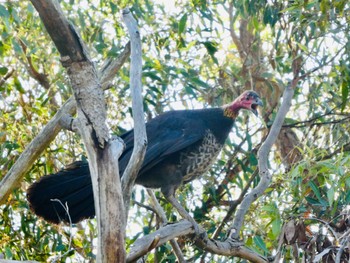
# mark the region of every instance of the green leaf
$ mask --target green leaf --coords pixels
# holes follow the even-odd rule
[[[5,31],[9,30],[10,26],[10,22],[9,21],[10,15],[7,9],[2,5],[0,5],[0,16],[2,21],[4,22],[5,28],[1,29],[3,30],[0,30],[5,32]]]
[[[273,220],[271,226],[272,224],[272,232],[275,237],[279,235],[281,230],[281,225],[282,223],[280,218],[275,218],[277,219]]]
[[[314,205],[320,205],[320,202],[316,199],[309,197],[305,197],[306,200],[309,204]]]
[[[263,240],[260,236],[254,236],[253,240],[256,246],[262,250],[263,251],[267,253],[269,253],[269,252],[264,241]]]
[[[26,93],[25,92],[25,90],[24,90],[20,81],[16,76],[14,79],[14,85],[16,89],[17,90],[22,94]]]
[[[323,199],[321,197],[321,196],[318,186],[312,181],[308,181],[310,182],[308,183],[314,193],[319,200]]]
[[[335,192],[333,187],[331,187],[327,192],[327,196],[329,205],[332,206],[332,205],[334,201]]]
[[[21,47],[18,42],[15,38],[12,38],[12,42],[13,48],[15,52],[15,53],[20,54],[24,53],[23,52]]]
[[[341,110],[342,111],[344,110],[347,104],[349,92],[349,83],[345,81],[344,80],[341,84],[342,103]]]
[[[154,72],[148,71],[150,72],[145,72],[142,74],[146,77],[148,77],[152,79],[152,80],[156,80],[157,81],[162,82],[162,80],[158,75],[157,77],[157,72],[153,71]]]
[[[8,68],[6,67],[1,66],[0,69],[0,75],[4,75],[8,72]]]
[[[345,199],[345,204],[350,204],[350,191],[349,191],[346,196]]]
[[[218,50],[218,43],[211,41],[204,41],[206,42],[202,42],[205,47],[210,55],[214,55]]]
[[[253,17],[253,18],[252,22],[255,30],[258,31],[259,31],[259,25],[260,25],[259,21],[257,17]]]
[[[119,10],[118,11],[118,6],[112,2],[109,2],[111,10],[113,14],[117,13]]]
[[[0,5],[0,17],[2,17],[4,19],[9,19],[9,13],[7,9],[2,5]]]
[[[209,54],[215,63],[218,64],[218,61],[216,57],[215,58],[215,54],[218,50],[218,43],[211,41],[205,41],[207,42],[202,42],[205,47],[207,50]]]
[[[275,214],[276,212],[276,208],[273,204],[270,204],[263,206],[261,209],[267,212]]]
[[[61,244],[57,245],[57,246],[55,250],[58,251],[64,251],[66,249],[65,245]]]
[[[249,155],[249,159],[251,166],[256,166],[258,163],[258,161],[254,153],[252,153]]]
[[[297,43],[297,44],[301,50],[302,50],[307,53],[309,52],[308,48],[304,45],[300,43]]]
[[[184,31],[186,27],[187,18],[188,18],[187,14],[184,14],[181,18],[178,25],[178,30],[179,34],[182,34]]]
[[[202,87],[206,88],[210,88],[210,86],[205,82],[196,77],[192,77],[194,78],[191,78],[191,81],[195,84]]]
[[[10,248],[8,246],[7,248],[6,246],[5,251],[6,258],[10,259],[14,256],[13,255]]]

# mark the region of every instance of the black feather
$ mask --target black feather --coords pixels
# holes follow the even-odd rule
[[[187,183],[208,170],[211,164],[221,149],[234,123],[234,119],[225,116],[223,108],[215,108],[211,109],[172,111],[163,114],[149,121],[146,125],[148,144],[143,164],[136,180],[137,184],[152,188],[160,188],[165,196],[172,195],[181,183]],[[31,207],[34,212],[48,221],[55,223],[62,221],[69,222],[67,214],[61,204],[52,200],[57,199],[69,207],[69,214],[73,223],[77,222],[85,218],[93,217],[95,213],[90,174],[87,162],[76,162],[56,174],[45,176],[31,186],[28,190],[28,199]],[[134,144],[134,133],[132,129],[121,136],[127,146],[119,160],[120,175],[122,175],[131,155]],[[237,116],[237,112],[232,115]]]

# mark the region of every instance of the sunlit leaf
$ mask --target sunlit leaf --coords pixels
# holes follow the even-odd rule
[[[276,220],[273,220],[271,225],[272,227],[272,231],[273,235],[277,237],[280,233],[282,225],[282,221],[278,218],[274,219]]]
[[[178,29],[179,34],[181,34],[185,31],[187,19],[187,14],[184,14],[181,18],[179,22]]]

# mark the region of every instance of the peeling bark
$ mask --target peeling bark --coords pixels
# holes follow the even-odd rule
[[[124,236],[125,226],[125,218],[124,205],[119,174],[118,159],[123,150],[123,143],[119,140],[111,140],[109,134],[109,130],[106,124],[106,106],[101,85],[94,64],[90,60],[78,34],[65,17],[57,1],[32,0],[33,4],[37,10],[47,30],[60,53],[62,65],[67,68],[68,75],[72,85],[77,106],[77,120],[76,124],[85,146],[89,160],[89,165],[93,188],[98,231],[97,262],[125,262]]]
[[[106,108],[103,91],[98,80],[97,73],[91,61],[87,61],[85,62],[73,62],[68,68],[68,74],[70,78],[78,108],[78,116],[79,118],[79,113],[83,115],[87,122],[85,125],[92,125],[91,137],[94,138],[94,144],[98,147],[104,148],[105,143],[109,140],[109,131],[105,122],[107,117]]]

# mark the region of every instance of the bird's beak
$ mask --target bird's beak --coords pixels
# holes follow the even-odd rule
[[[255,102],[253,104],[252,102],[251,108],[253,113],[257,116],[258,116],[258,114],[257,107],[259,106],[263,106],[263,103],[261,99],[257,97]]]

